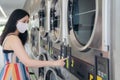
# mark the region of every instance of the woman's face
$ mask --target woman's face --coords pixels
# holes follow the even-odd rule
[[[17,29],[20,33],[24,33],[28,28],[29,17],[27,16],[23,17],[22,19],[18,20],[17,24],[16,25]]]
[[[19,20],[20,22],[27,23],[29,22],[29,16],[26,15],[26,16]]]

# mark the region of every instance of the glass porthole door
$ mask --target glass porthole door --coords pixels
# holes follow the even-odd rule
[[[101,45],[102,41],[101,43],[102,33],[101,35],[102,29],[102,6],[101,8],[102,1],[96,0],[69,0],[68,7],[69,5],[68,10],[68,21],[70,33],[70,37],[73,43],[76,47],[78,49],[81,51],[86,50],[88,48],[93,48],[100,49],[101,47]],[[71,6],[72,4],[72,8]]]
[[[53,42],[58,43],[56,42],[60,42],[61,38],[61,34],[62,30],[61,25],[61,8],[60,1],[62,0],[54,0],[51,2],[50,15],[50,38],[52,41]]]

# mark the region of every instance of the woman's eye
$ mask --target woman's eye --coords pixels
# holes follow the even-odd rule
[[[29,23],[29,21],[26,22]]]
[[[22,22],[25,23],[25,21]]]

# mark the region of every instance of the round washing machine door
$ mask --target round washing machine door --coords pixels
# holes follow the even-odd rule
[[[58,74],[54,69],[50,68],[49,68],[46,73],[44,79],[47,80],[63,80],[65,79],[61,78],[62,77],[58,75]]]
[[[47,54],[46,53],[42,53],[41,55],[40,53],[39,60],[45,61],[48,60]],[[44,77],[45,73],[45,67],[41,67],[43,68],[39,68],[39,74],[37,75]]]
[[[51,4],[50,13],[50,39],[53,40],[51,41],[56,43],[61,41],[62,30],[61,23],[61,0],[52,0]]]
[[[34,54],[32,54],[34,58],[35,57],[39,56],[39,28],[35,27],[36,28],[32,28],[31,31],[30,40],[32,53]]]
[[[70,37],[72,44],[74,44],[75,47],[81,51],[85,50],[89,48],[92,48],[101,49],[102,41],[102,0],[67,0],[69,1],[68,4],[68,26],[70,27],[68,27],[70,31]]]
[[[48,30],[46,22],[47,18],[47,11],[46,7],[45,3],[46,5],[45,0],[42,0],[40,5],[40,9],[38,13],[39,15],[39,19],[40,33],[41,38],[42,37],[46,37],[47,35],[47,28]]]

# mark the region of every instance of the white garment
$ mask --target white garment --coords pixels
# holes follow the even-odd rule
[[[0,46],[0,72],[4,64],[4,59],[2,50],[2,46]]]

